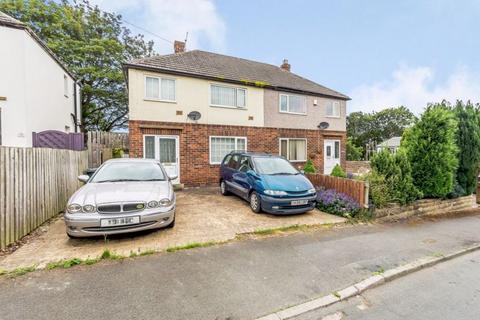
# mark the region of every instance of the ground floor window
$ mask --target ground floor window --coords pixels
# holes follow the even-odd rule
[[[210,164],[220,164],[224,157],[229,153],[234,150],[238,150],[245,151],[247,150],[247,137],[240,137],[210,136]]]
[[[299,138],[280,138],[280,155],[293,162],[298,161],[306,161],[307,153],[307,140]]]

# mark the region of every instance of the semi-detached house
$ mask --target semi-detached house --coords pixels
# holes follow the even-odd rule
[[[158,158],[170,173],[178,175],[177,183],[182,183],[188,186],[214,184],[219,182],[219,166],[224,156],[232,150],[244,150],[282,155],[298,167],[303,167],[307,159],[312,159],[318,171],[329,174],[336,163],[345,166],[346,118],[346,103],[349,97],[292,73],[286,60],[279,66],[198,50],[184,51],[184,43],[176,41],[174,54],[143,58],[124,64],[129,93],[129,117],[130,157]]]

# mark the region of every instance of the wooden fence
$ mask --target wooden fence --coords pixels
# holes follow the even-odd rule
[[[128,140],[128,133],[103,132],[101,131],[92,131],[87,133],[88,164],[89,168],[95,168],[101,165],[105,161],[112,158],[112,152],[114,148],[119,148],[123,150],[128,150],[129,141]]]
[[[348,195],[354,199],[363,207],[368,208],[368,183],[361,181],[357,180],[334,177],[326,175],[320,174],[306,174],[307,177],[312,183],[315,187],[322,187],[326,189],[334,189],[337,191]]]
[[[4,248],[9,244],[18,240],[32,231],[50,218],[63,211],[69,198],[80,185],[76,177],[87,168],[87,151],[77,151],[42,148],[24,148],[0,147],[0,248]]]

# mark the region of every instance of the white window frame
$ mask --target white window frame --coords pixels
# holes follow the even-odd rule
[[[154,101],[172,103],[176,103],[177,101],[177,85],[176,80],[175,78],[167,77],[163,77],[148,75],[144,75],[144,100],[149,101]],[[160,97],[162,96],[161,91],[161,83],[162,79],[175,81],[174,82],[174,94],[175,98],[174,100],[170,100],[162,99]],[[147,97],[147,78],[151,78],[158,79],[159,81],[159,98]]]
[[[287,141],[287,160],[291,162],[305,162],[307,161],[308,149],[308,143],[307,138],[279,138],[279,154],[281,157],[281,145],[282,141]],[[288,159],[289,157],[289,150],[290,140],[304,140],[305,142],[305,160],[292,160]]]
[[[213,162],[212,159],[212,139],[215,138],[228,138],[235,139],[235,149],[233,150],[238,150],[237,147],[238,143],[238,139],[244,139],[245,141],[245,151],[249,150],[248,149],[248,141],[247,137],[243,136],[209,136],[209,163],[212,165],[218,165],[222,163],[223,159],[218,162]]]
[[[292,114],[301,115],[307,115],[307,100],[305,96],[301,95],[282,94],[279,94],[279,98],[278,109],[280,113]],[[289,111],[290,107],[289,103],[290,99],[288,98],[291,96],[295,96],[300,97],[303,99],[305,111],[304,113],[294,112]],[[287,111],[285,111],[281,110],[281,102],[282,96],[286,96],[287,98]]]
[[[332,112],[335,114],[329,115],[327,112],[328,104],[325,111],[325,113],[326,117],[331,118],[340,118],[341,116],[341,106],[339,101],[331,100],[330,99],[327,103],[332,105]],[[334,111],[335,111],[335,106],[336,104],[338,106],[337,111],[338,109],[338,114],[336,115]]]
[[[241,87],[231,86],[220,84],[214,83],[210,83],[209,90],[209,105],[212,107],[235,109],[246,110],[247,108],[248,103],[247,99],[248,95],[248,91],[247,88]],[[233,106],[225,105],[213,104],[212,101],[212,86],[222,87],[224,88],[235,89],[235,103],[237,104],[238,99],[237,98],[237,94],[238,90],[243,90],[245,93],[245,105],[243,106]]]

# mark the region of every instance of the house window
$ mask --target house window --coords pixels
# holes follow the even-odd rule
[[[296,162],[306,161],[307,153],[307,139],[287,138],[280,138],[280,155],[293,162],[298,161]]]
[[[247,151],[247,137],[216,137],[212,136],[210,139],[210,164],[220,164],[224,157],[229,153],[234,150]]]
[[[176,97],[175,96],[175,79],[162,78],[146,76],[145,79],[145,99],[175,102]]]
[[[67,97],[68,97],[68,78],[65,74],[64,76],[64,96]]]
[[[242,88],[238,88],[230,87],[215,85],[211,85],[211,99],[210,104],[213,106],[218,106],[229,107],[242,108],[246,107],[246,89]]]
[[[283,113],[306,114],[306,99],[304,96],[280,94],[279,105],[279,111]]]
[[[144,149],[145,147],[145,152],[144,157],[148,159],[155,159],[155,136],[144,136],[145,142]]]
[[[328,101],[326,108],[326,116],[333,117],[340,117],[340,103],[337,101]]]

